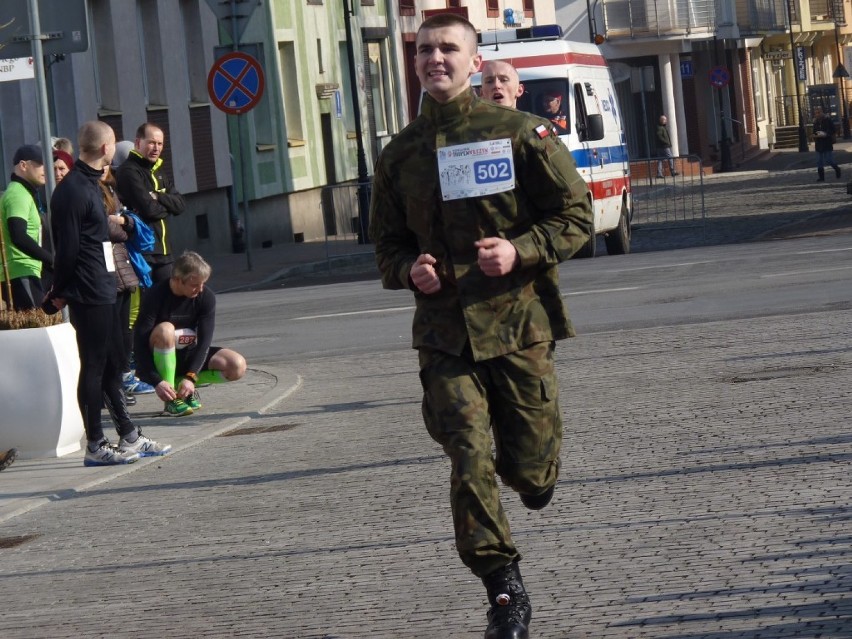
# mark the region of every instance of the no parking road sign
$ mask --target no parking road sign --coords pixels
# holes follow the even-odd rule
[[[716,66],[708,73],[709,83],[715,88],[721,88],[727,86],[730,81],[730,72],[726,67],[720,66]]]
[[[226,54],[216,60],[208,75],[208,92],[215,106],[226,113],[236,115],[249,111],[259,103],[264,90],[264,76],[263,71],[257,59],[245,53],[238,51],[234,51]]]

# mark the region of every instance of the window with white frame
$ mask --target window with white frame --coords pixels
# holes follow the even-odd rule
[[[284,100],[284,111],[287,140],[304,140],[304,134],[302,122],[301,98],[299,90],[296,54],[294,42],[290,41],[280,41],[278,45],[281,79],[280,77]]]
[[[165,78],[162,55],[164,50],[161,38],[161,29],[159,23],[159,12],[157,3],[146,0],[137,0],[136,8],[137,16],[137,28],[143,66],[143,79],[147,105],[163,106],[167,105]]]
[[[764,83],[764,79],[762,71],[762,59],[757,56],[751,56],[751,69],[752,91],[754,106],[755,116],[757,120],[761,120],[765,118],[765,106],[764,102],[765,98]]]
[[[375,126],[376,135],[382,136],[387,134],[388,126],[388,108],[391,103],[388,99],[384,71],[386,67],[383,52],[382,42],[377,41],[367,42],[367,47],[373,115]]]

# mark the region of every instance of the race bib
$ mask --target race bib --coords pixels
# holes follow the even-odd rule
[[[500,139],[438,148],[438,159],[439,177],[443,201],[488,195],[512,190],[515,186],[515,177],[511,139]]]
[[[102,242],[103,249],[105,262],[107,272],[115,272],[116,269],[114,260],[112,242]]]
[[[195,330],[187,328],[175,329],[176,349],[179,350],[185,348],[195,346],[197,339],[197,334]]]

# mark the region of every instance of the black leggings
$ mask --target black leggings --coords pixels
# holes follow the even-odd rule
[[[117,292],[117,299],[115,305],[116,325],[113,336],[113,348],[116,353],[120,372],[124,373],[130,371],[130,355],[132,352],[132,330],[129,324],[131,295],[131,291],[126,290]]]
[[[24,277],[14,278],[10,279],[12,299],[14,303],[14,308],[21,311],[40,308],[44,297],[41,281],[37,276],[25,276]],[[4,281],[0,287],[0,293],[4,301],[9,302],[8,295],[7,286]]]
[[[121,373],[118,355],[112,345],[112,336],[120,329],[116,320],[116,308],[114,304],[92,305],[69,302],[70,320],[75,329],[81,366],[77,392],[78,402],[83,419],[87,440],[94,443],[105,439],[101,419],[101,410],[105,401],[121,438],[136,430],[129,416],[121,386]]]

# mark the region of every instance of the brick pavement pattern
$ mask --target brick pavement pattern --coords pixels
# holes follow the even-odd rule
[[[848,427],[852,357],[846,338],[852,330],[848,311],[826,309],[818,313],[581,335],[559,345],[557,363],[566,418],[563,473],[552,505],[540,512],[527,512],[512,493],[504,501],[523,560],[524,575],[534,606],[532,636],[538,639],[631,639],[836,638],[852,636],[852,535],[852,439]],[[300,362],[301,389],[227,436],[219,436],[4,523],[2,537],[36,535],[14,548],[0,549],[0,634],[6,639],[109,637],[357,639],[481,638],[486,608],[484,588],[458,561],[453,545],[448,498],[448,463],[422,427],[415,354],[396,351],[365,358],[348,355]]]

